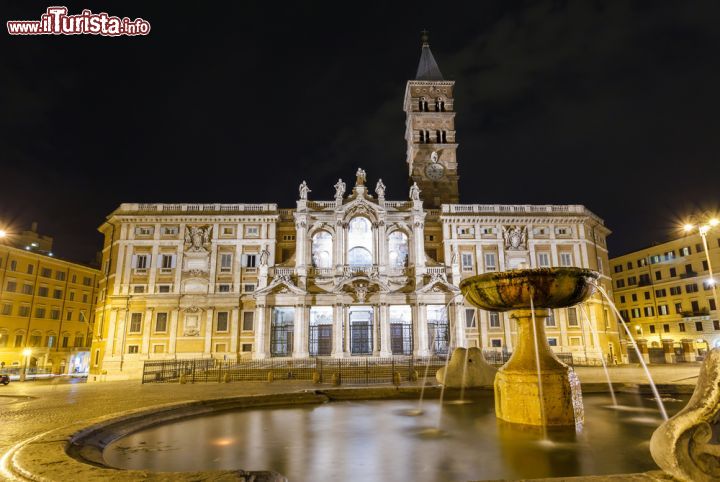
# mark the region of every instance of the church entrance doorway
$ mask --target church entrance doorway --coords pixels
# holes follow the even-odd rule
[[[366,306],[350,307],[349,317],[350,327],[350,341],[351,355],[371,355],[373,351],[373,312],[372,307]]]

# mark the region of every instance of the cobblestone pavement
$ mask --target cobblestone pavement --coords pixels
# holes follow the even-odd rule
[[[118,381],[114,382],[89,383],[15,382],[0,388],[0,456],[15,444],[42,432],[121,411],[166,403],[247,395],[266,394],[322,388],[309,382],[289,381],[239,383],[160,384],[141,385],[138,381]],[[657,384],[680,384],[695,385],[700,364],[684,364],[680,365],[651,366],[651,372]],[[610,367],[610,375],[613,382],[640,384],[647,383],[641,367],[632,366]],[[577,372],[582,383],[601,383],[606,381],[602,368],[578,367]]]

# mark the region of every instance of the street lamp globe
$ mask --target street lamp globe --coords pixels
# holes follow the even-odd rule
[[[24,357],[28,357],[32,354],[32,350],[29,348],[25,348],[24,350],[23,348],[22,354]]]
[[[714,219],[710,219],[708,223],[711,227],[715,227],[719,225],[720,224],[720,220],[716,218],[712,218]]]
[[[686,232],[690,232],[694,229],[694,225],[688,223],[683,226],[684,231]]]
[[[7,232],[5,230],[1,229],[0,230],[0,238],[3,238],[7,236]]]

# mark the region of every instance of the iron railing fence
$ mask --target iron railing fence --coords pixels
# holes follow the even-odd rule
[[[179,383],[182,375],[187,383],[233,381],[306,380],[311,380],[321,383],[365,384],[384,384],[413,381],[424,377],[427,371],[428,379],[433,379],[435,372],[446,364],[446,356],[436,355],[431,357],[397,356],[387,358],[369,357],[336,358],[318,357],[298,359],[276,358],[232,361],[212,359],[168,360],[144,361],[142,383]],[[483,354],[486,360],[494,366],[502,366],[512,355],[508,352],[487,350]],[[575,366],[572,353],[557,353],[558,358],[570,366]]]

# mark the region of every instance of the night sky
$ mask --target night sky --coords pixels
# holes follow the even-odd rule
[[[101,242],[97,227],[120,202],[276,202],[282,207],[294,207],[299,183],[305,178],[312,190],[311,199],[331,199],[338,176],[351,184],[358,166],[367,170],[370,186],[382,176],[389,200],[408,197],[402,99],[406,81],[414,76],[420,53],[420,29],[429,29],[431,48],[446,79],[455,80],[461,202],[468,203],[538,203],[583,204],[602,217],[614,233],[610,238],[611,257],[666,239],[687,215],[713,212],[718,206],[720,167],[720,3],[714,1],[572,2],[553,1],[395,2],[286,2],[99,2],[90,0],[80,3],[23,1],[3,4],[0,52],[0,222],[17,231],[37,219],[41,232],[54,236],[57,256],[84,261],[92,259]],[[5,20],[36,19],[53,4],[68,5],[71,15],[83,9],[148,20],[153,28],[148,37],[48,36],[8,36]]]

